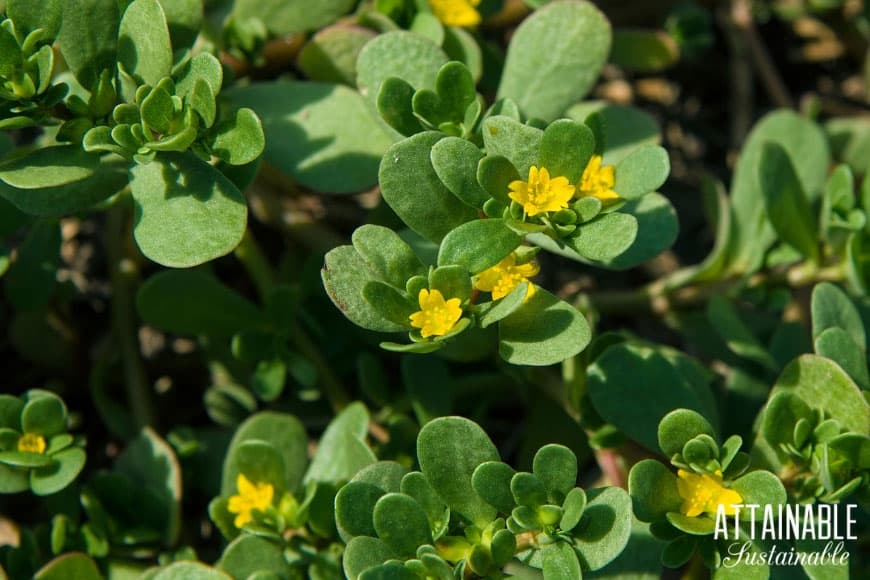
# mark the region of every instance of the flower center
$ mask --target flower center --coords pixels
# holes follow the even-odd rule
[[[238,494],[230,497],[227,508],[230,513],[236,514],[234,524],[237,528],[241,528],[253,519],[252,511],[263,511],[271,506],[274,494],[274,489],[272,485],[267,483],[253,483],[240,473],[237,478]]]
[[[19,452],[33,453],[38,454],[43,454],[46,448],[46,444],[45,440],[42,436],[28,433],[20,437],[17,444],[17,448]]]
[[[512,253],[494,266],[478,274],[475,283],[477,289],[486,292],[491,292],[492,298],[496,300],[508,295],[521,283],[536,275],[539,271],[538,265],[534,262],[516,265],[516,254]],[[526,296],[526,300],[534,294],[534,285],[530,283]]]
[[[480,0],[428,0],[434,15],[444,24],[448,26],[461,27],[469,27],[478,25],[481,21],[481,16],[476,7],[480,4]]]
[[[602,165],[602,157],[599,155],[594,155],[588,163],[581,177],[577,193],[577,197],[595,197],[602,201],[616,200],[619,196],[613,189],[615,182],[615,167],[608,165]]]
[[[726,515],[735,515],[734,504],[742,504],[743,498],[734,490],[724,487],[721,472],[717,471],[712,474],[697,474],[679,469],[677,482],[679,495],[684,499],[680,509],[682,513],[689,517],[694,517],[704,513],[715,515],[719,506],[723,504]]]
[[[561,176],[550,179],[549,171],[545,168],[539,168],[532,166],[529,171],[528,181],[514,181],[509,184],[509,197],[513,200],[522,205],[525,213],[531,217],[541,213],[556,211],[567,208],[569,200],[574,196],[575,187],[569,184],[567,178]]]
[[[421,310],[409,316],[412,327],[421,329],[421,335],[425,338],[432,336],[442,336],[449,333],[461,317],[462,311],[459,298],[445,299],[439,290],[435,289],[431,290],[421,289],[417,299]]]

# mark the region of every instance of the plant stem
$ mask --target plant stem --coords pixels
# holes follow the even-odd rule
[[[134,419],[137,431],[147,426],[156,426],[156,417],[150,386],[144,364],[141,358],[134,299],[139,280],[138,268],[134,260],[130,258],[127,249],[129,242],[129,205],[123,200],[108,212],[105,243],[109,262],[112,293],[111,311],[113,330],[120,348],[128,403]]]
[[[839,264],[820,268],[808,263],[801,263],[789,268],[770,272],[759,273],[749,277],[735,276],[720,280],[706,281],[674,287],[669,283],[684,273],[679,271],[650,283],[636,290],[624,291],[603,291],[580,295],[577,299],[587,302],[593,308],[605,314],[617,314],[626,315],[650,313],[663,316],[675,311],[693,308],[703,304],[714,294],[727,294],[743,286],[756,287],[767,285],[785,285],[795,289],[824,281],[840,281],[844,278],[843,266]]]

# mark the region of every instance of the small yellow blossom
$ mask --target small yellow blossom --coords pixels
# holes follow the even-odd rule
[[[500,299],[509,294],[521,283],[538,274],[539,266],[534,262],[516,265],[516,253],[512,253],[497,264],[478,274],[475,283],[475,288],[482,291],[491,293],[494,300]],[[534,294],[535,288],[534,284],[529,283],[526,300]]]
[[[704,513],[715,515],[719,505],[724,505],[725,515],[734,515],[735,511],[734,504],[740,504],[744,501],[737,491],[723,487],[721,470],[711,474],[696,474],[680,469],[678,473],[677,487],[679,495],[684,499],[680,509],[683,514],[689,517],[694,517]]]
[[[615,182],[615,167],[610,165],[602,165],[602,157],[599,155],[593,155],[586,167],[581,177],[577,192],[577,197],[595,197],[604,202],[615,200],[620,197],[613,189]]]
[[[567,178],[559,176],[551,179],[547,168],[532,166],[529,171],[528,181],[514,181],[509,184],[509,197],[513,200],[522,205],[525,212],[528,216],[534,216],[541,213],[556,211],[567,208],[569,200],[574,196],[575,187],[569,184]]]
[[[42,436],[34,434],[25,434],[17,441],[17,448],[19,452],[23,452],[39,454],[43,454],[46,448],[46,444],[45,440]]]
[[[236,515],[234,524],[238,529],[252,521],[252,510],[264,511],[272,504],[274,489],[272,485],[267,483],[253,483],[240,473],[237,478],[237,487],[239,494],[229,497],[228,511]]]
[[[429,0],[430,7],[437,19],[441,21],[444,25],[458,27],[470,27],[477,26],[481,21],[481,16],[476,8],[480,3],[481,0]]]
[[[421,289],[418,298],[421,310],[409,316],[412,326],[421,330],[421,335],[425,338],[432,336],[443,336],[451,331],[462,316],[459,298],[452,298],[446,301],[440,291],[436,289],[431,290]]]

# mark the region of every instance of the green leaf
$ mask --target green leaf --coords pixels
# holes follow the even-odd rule
[[[379,461],[362,469],[354,475],[352,481],[369,483],[374,485],[386,492],[396,492],[400,491],[402,480],[409,471],[408,468],[394,461]]]
[[[657,435],[659,446],[668,460],[677,453],[681,453],[686,443],[701,434],[707,435],[715,439],[717,435],[707,419],[697,412],[686,409],[675,409],[663,417],[659,424]]]
[[[414,251],[391,229],[382,226],[367,224],[356,229],[353,234],[352,239],[353,246],[369,267],[377,276],[395,287],[404,288],[408,280],[415,276],[425,274],[425,269]]]
[[[118,42],[118,32],[120,15],[117,0],[81,0],[76,2],[63,2],[63,12],[62,23],[58,39],[59,47],[66,63],[80,85],[88,90],[94,87],[103,70],[116,70],[116,53]]]
[[[448,62],[448,58],[438,46],[429,39],[414,33],[405,31],[392,31],[378,36],[367,44],[361,52],[357,61],[357,85],[361,94],[369,99],[373,105],[376,101],[382,84],[388,77],[396,77],[406,82],[416,89],[434,89],[437,74],[441,67]]]
[[[350,193],[368,189],[377,182],[378,163],[391,142],[391,138],[380,126],[359,94],[344,86],[305,82],[276,82],[255,84],[222,93],[234,104],[252,109],[261,119],[266,142],[263,154],[266,161],[307,187],[325,193]]]
[[[581,352],[589,342],[591,337],[589,326],[582,314],[568,304],[539,287],[532,297],[527,300],[523,305],[499,323],[499,353],[503,359],[513,364],[544,366],[560,362]]]
[[[355,86],[356,76],[356,62],[363,47],[377,35],[367,28],[339,24],[321,30],[314,34],[302,49],[298,60],[299,68],[304,72],[306,77],[314,81],[333,83]]]
[[[277,542],[254,535],[245,534],[238,537],[227,546],[217,564],[217,568],[225,572],[234,578],[248,578],[256,572],[269,572],[280,578],[291,577],[292,570],[284,557],[282,546]]]
[[[364,405],[360,403],[353,403],[344,409],[329,425],[321,438],[317,451],[305,476],[304,482],[315,481],[337,483],[350,480],[361,469],[376,462],[376,457],[364,441],[368,431],[369,415]]]
[[[148,491],[149,500],[156,500],[156,503],[148,503],[149,518],[155,518],[163,524],[159,530],[166,545],[173,545],[177,541],[181,526],[181,502],[182,492],[181,467],[171,446],[150,428],[144,428],[116,460],[115,470]]]
[[[26,35],[38,29],[43,29],[44,33],[43,40],[48,41],[53,40],[59,32],[63,14],[63,4],[61,0],[8,0],[6,8],[7,16],[14,22],[16,30]]]
[[[811,302],[812,324],[812,331],[813,339],[817,340],[821,334],[830,328],[840,328],[847,332],[852,339],[863,351],[867,351],[865,329],[858,310],[846,293],[832,283],[824,282],[816,285],[813,290]]]
[[[433,489],[423,474],[415,471],[404,476],[401,483],[401,492],[413,498],[423,509],[428,519],[433,538],[437,540],[442,535],[447,532],[450,518],[450,511],[443,501]]]
[[[47,437],[51,437],[66,430],[67,424],[67,408],[60,398],[52,394],[31,398],[25,405],[21,413],[21,427],[24,433],[30,433]]]
[[[499,461],[489,461],[479,465],[474,471],[472,477],[472,486],[476,494],[489,504],[497,509],[498,513],[505,514],[511,513],[516,504],[511,488],[511,482],[516,472],[508,465]]]
[[[808,354],[801,356],[793,361],[785,368],[771,391],[772,396],[784,390],[793,392],[812,407],[821,409],[826,413],[826,417],[838,420],[847,430],[863,433],[870,433],[870,408],[860,389],[842,369],[832,361],[815,355]]]
[[[658,426],[663,417],[675,408],[684,408],[696,411],[705,417],[711,424],[716,425],[716,409],[710,385],[711,375],[694,360],[680,353],[628,343],[623,343],[608,347],[590,367],[588,373],[588,385],[590,397],[595,408],[606,421],[613,424],[630,437],[652,451],[658,451]]]
[[[265,139],[263,127],[257,115],[252,109],[242,108],[235,111],[233,116],[217,125],[209,143],[215,155],[232,165],[242,165],[252,162],[263,153],[265,145]]]
[[[347,318],[363,328],[381,332],[394,332],[405,330],[406,326],[397,324],[386,319],[363,297],[363,289],[368,283],[379,279],[376,273],[372,271],[368,264],[352,246],[340,246],[327,253],[325,257],[325,265],[321,272],[324,287],[331,300]]]
[[[759,184],[764,200],[768,218],[781,239],[790,245],[804,256],[814,261],[818,260],[819,251],[818,244],[817,219],[813,214],[801,185],[800,180],[789,158],[789,154],[784,147],[776,143],[766,143],[761,148],[759,171]]]
[[[125,72],[139,79],[146,84],[154,86],[163,78],[169,76],[173,62],[173,55],[168,26],[163,9],[157,0],[135,0],[128,5],[121,19],[118,34],[118,60]]]
[[[430,158],[432,147],[444,136],[437,132],[424,132],[412,136],[392,146],[385,154],[380,166],[379,179],[384,199],[396,213],[412,230],[433,241],[439,241],[449,232],[460,225],[477,218],[476,210],[462,202],[450,192],[440,180],[432,165]]]
[[[522,282],[515,287],[508,295],[498,300],[482,304],[478,312],[478,323],[481,328],[487,328],[493,324],[502,320],[514,312],[521,307],[527,297],[530,286],[530,282]]]
[[[606,145],[603,155],[603,163],[609,165],[618,165],[622,160],[639,147],[658,144],[661,140],[660,130],[657,121],[652,116],[638,108],[614,104],[603,101],[584,101],[573,106],[567,111],[566,116],[578,122],[584,122],[591,114],[596,113],[603,121],[603,139]]]
[[[604,214],[592,221],[582,225],[577,229],[578,233],[566,241],[567,245],[576,252],[587,259],[598,262],[607,262],[615,259],[627,251],[633,244],[638,234],[638,220],[632,215],[620,212],[613,212]]]
[[[413,298],[409,299],[409,297],[392,286],[376,280],[367,282],[362,291],[363,298],[385,319],[399,325],[404,325],[410,329],[409,317],[418,310]]]
[[[381,540],[371,537],[361,536],[353,538],[347,545],[342,560],[345,575],[351,580],[357,580],[363,572],[396,557],[395,553]]]
[[[469,141],[456,137],[448,137],[436,143],[431,149],[431,159],[432,165],[438,177],[451,192],[462,201],[475,208],[483,208],[484,203],[491,197],[477,180],[478,163],[484,156],[478,147]]]
[[[541,142],[538,162],[541,167],[547,168],[551,176],[565,176],[570,183],[577,183],[595,149],[595,138],[592,132],[586,125],[565,119],[553,122],[544,131]]]
[[[795,426],[802,418],[808,425],[815,422],[814,414],[808,404],[799,396],[786,389],[771,396],[763,415],[760,432],[766,441],[771,444],[774,450],[779,450],[781,445],[794,443]]]
[[[745,504],[753,504],[766,506],[770,505],[775,513],[777,507],[787,502],[786,490],[778,477],[769,471],[760,470],[750,472],[731,483],[731,488],[739,493]],[[741,519],[750,520],[753,512],[746,510],[741,510]],[[762,520],[762,513],[756,511],[756,520]]]
[[[198,36],[203,24],[203,0],[160,0],[168,26],[173,52],[192,48]]]
[[[713,534],[715,529],[715,523],[714,519],[705,517],[688,517],[677,511],[669,512],[666,517],[668,522],[674,527],[687,534],[698,536],[704,536]]]
[[[336,522],[343,537],[349,539],[356,536],[377,536],[373,520],[373,513],[378,500],[387,492],[377,486],[370,483],[352,481],[342,487],[338,492],[335,499],[335,514]]]
[[[264,23],[271,34],[278,36],[283,36],[296,33],[319,29],[333,22],[351,10],[355,4],[354,0],[320,0],[315,4],[302,0],[235,0],[232,17],[242,22],[248,19],[258,19]]]
[[[247,224],[247,208],[244,197],[230,181],[210,165],[190,154],[165,153],[146,165],[135,165],[130,172],[131,192],[136,203],[134,237],[145,255],[156,262],[169,267],[191,267],[224,255],[233,250],[241,240]]]
[[[582,488],[575,487],[568,492],[562,505],[564,512],[559,523],[559,528],[564,531],[571,531],[579,524],[587,502],[586,495]]]
[[[674,65],[679,61],[680,53],[679,47],[674,38],[664,31],[652,30],[620,29],[613,32],[613,45],[610,57],[611,62],[628,71],[643,73],[657,72],[668,68]]]
[[[711,298],[707,305],[706,314],[712,326],[725,342],[730,350],[737,355],[759,364],[769,370],[777,371],[778,366],[773,357],[741,319],[735,307],[723,297],[716,295]]]
[[[577,456],[565,446],[554,444],[543,446],[536,454],[533,461],[533,474],[542,481],[548,492],[551,503],[561,504],[564,498],[574,487],[577,481]]]
[[[380,539],[395,552],[401,556],[414,556],[419,546],[432,543],[432,539],[428,520],[425,513],[418,503],[412,497],[399,493],[391,493],[380,498],[375,506],[373,514],[374,527]]]
[[[149,580],[175,580],[182,577],[186,580],[230,580],[230,576],[218,570],[197,562],[185,561],[179,561],[165,567]],[[110,574],[115,575],[110,565]]]
[[[477,180],[492,198],[506,204],[510,204],[509,191],[509,186],[513,181],[522,180],[517,170],[509,160],[502,156],[488,155],[479,162],[477,173]]]
[[[233,450],[244,443],[254,441],[267,444],[282,458],[284,471],[281,477],[290,492],[297,494],[301,489],[303,476],[308,464],[308,441],[304,426],[292,415],[268,411],[254,414],[238,427],[229,446],[223,468],[221,495],[228,496],[236,493],[236,481],[240,468],[234,455]]]
[[[469,222],[458,227],[449,232],[444,238],[439,249],[438,260],[439,266],[450,265],[459,265],[464,267],[472,274],[477,274],[496,264],[506,257],[522,243],[523,238],[505,225],[503,220],[495,219],[487,219]]]
[[[34,311],[47,305],[51,298],[57,285],[57,271],[60,259],[61,234],[59,222],[44,220],[36,223],[18,249],[17,258],[7,272],[5,285],[6,295],[11,304],[20,310]]]
[[[0,180],[10,186],[22,189],[39,189],[60,186],[85,179],[93,175],[100,161],[99,155],[86,152],[76,145],[63,145],[36,149],[28,154],[0,164]]]
[[[0,462],[8,466],[26,469],[47,468],[58,465],[55,461],[46,455],[28,452],[22,452],[14,450],[0,452]]]
[[[634,199],[658,190],[665,182],[670,171],[670,161],[666,150],[661,147],[652,145],[639,147],[622,159],[616,167],[614,189],[623,199]]]
[[[542,569],[544,576],[547,580],[578,580],[582,575],[579,561],[575,552],[570,544],[563,542],[555,542],[545,546],[541,549]]]
[[[833,327],[822,332],[815,341],[815,352],[819,355],[831,359],[847,372],[852,379],[863,389],[870,390],[870,375],[868,371],[866,355],[855,342],[847,331],[838,327]]]
[[[639,199],[629,201],[618,212],[634,216],[637,221],[637,234],[630,247],[613,259],[606,262],[607,267],[622,270],[629,269],[645,262],[657,256],[670,247],[676,239],[679,229],[679,224],[676,212],[669,200],[659,193],[650,193]]]
[[[511,39],[497,96],[513,99],[527,116],[552,120],[564,113],[567,108],[583,98],[594,85],[610,51],[611,31],[608,19],[590,2],[559,1],[540,9],[524,20]]]
[[[632,525],[632,499],[626,491],[617,487],[605,487],[587,490],[587,503],[580,522],[573,532],[574,544],[584,568],[598,570],[617,558],[623,551],[630,537]]]
[[[415,90],[408,82],[396,77],[387,77],[381,84],[376,99],[376,109],[386,123],[401,135],[410,136],[423,130],[421,123],[414,113],[412,107],[412,102]]]
[[[71,579],[80,580],[102,580],[103,577],[95,562],[83,553],[68,553],[55,558],[37,571],[33,576],[34,580],[67,580]]]
[[[733,207],[732,238],[728,255],[729,271],[736,273],[752,273],[762,265],[766,250],[777,240],[777,233],[767,219],[768,213],[760,179],[763,173],[767,172],[761,158],[765,142],[777,143],[785,149],[798,178],[801,189],[810,201],[814,200],[823,187],[827,175],[829,163],[829,151],[826,137],[817,124],[791,111],[781,110],[769,114],[756,124],[743,147],[732,180],[731,198]]]
[[[198,81],[203,80],[208,83],[214,96],[220,93],[223,81],[223,70],[219,60],[211,54],[206,52],[202,52],[195,55],[183,64],[180,70],[173,75],[176,87],[175,94],[183,98],[190,94],[194,91]]]
[[[30,489],[35,494],[41,496],[54,494],[70,485],[84,467],[86,456],[85,451],[77,447],[72,447],[59,452],[52,456],[54,464],[47,467],[34,469],[30,473]]]
[[[137,296],[137,309],[143,320],[159,329],[176,334],[194,336],[199,335],[230,336],[244,329],[262,327],[267,322],[259,308],[204,271],[164,271],[152,276],[140,289]]]
[[[432,487],[454,512],[476,525],[483,527],[495,518],[495,509],[485,502],[476,494],[472,485],[472,475],[479,465],[488,461],[499,461],[498,451],[484,431],[475,423],[460,417],[437,418],[423,426],[417,440],[417,454],[421,469]]]
[[[507,158],[515,168],[522,180],[527,180],[531,166],[539,164],[539,154],[544,132],[537,128],[522,124],[509,117],[503,116],[493,116],[486,119],[483,123],[482,132],[485,148],[488,156],[501,156]],[[492,195],[492,191],[482,179],[481,183]],[[506,190],[503,196],[507,196]],[[493,195],[498,198],[502,197]]]
[[[0,493],[9,494],[18,493],[30,489],[29,475],[26,471],[5,465],[0,463]]]

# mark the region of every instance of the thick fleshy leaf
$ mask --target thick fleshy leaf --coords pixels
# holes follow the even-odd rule
[[[715,427],[717,423],[715,402],[710,387],[712,377],[706,369],[688,356],[665,349],[659,349],[628,343],[623,343],[609,347],[600,355],[589,369],[589,394],[596,409],[605,420],[613,424],[630,437],[652,451],[658,451],[658,425],[662,418],[673,409],[684,408],[699,412]],[[643,381],[637,381],[639,376],[644,377]]]
[[[813,214],[796,171],[785,148],[777,143],[767,143],[762,146],[759,169],[759,185],[763,196],[768,219],[780,238],[804,256],[814,261],[818,259],[819,251],[818,243],[817,218]]]
[[[367,536],[376,537],[377,533],[374,526],[373,515],[374,508],[378,501],[386,492],[382,489],[370,483],[352,481],[342,487],[338,492],[335,499],[335,512],[336,522],[343,537],[348,540],[355,536]]]
[[[360,536],[352,539],[346,546],[342,559],[344,574],[351,580],[357,580],[364,571],[379,565],[398,556],[385,543],[374,537]]]
[[[364,441],[368,431],[369,415],[364,405],[360,403],[353,403],[344,409],[329,425],[321,438],[317,451],[305,476],[305,481],[340,482],[349,480],[363,468],[376,462],[376,457]]]
[[[678,43],[671,35],[664,31],[654,30],[626,29],[615,30],[613,36],[613,46],[610,56],[611,61],[622,68],[634,72],[645,73],[658,72],[676,64],[679,60],[680,52]]]
[[[650,193],[639,199],[629,201],[618,211],[637,218],[637,234],[632,244],[623,252],[613,259],[606,262],[607,267],[622,270],[631,268],[648,261],[672,246],[678,235],[679,227],[676,211],[668,199],[659,193]]]
[[[527,180],[530,167],[539,163],[539,154],[544,132],[537,128],[523,124],[509,117],[503,116],[494,116],[486,119],[483,123],[482,132],[485,148],[488,156],[501,156],[508,159],[519,174],[521,180]],[[482,185],[486,188],[486,183],[481,180]]]
[[[160,0],[168,26],[173,52],[191,48],[194,44],[202,27],[203,17],[203,0]]]
[[[739,316],[737,309],[727,299],[717,295],[711,298],[706,310],[707,316],[712,326],[725,342],[730,350],[737,355],[761,365],[770,370],[777,371],[777,363],[769,352],[759,341]]]
[[[181,270],[159,272],[144,283],[137,294],[137,309],[143,320],[159,329],[176,334],[195,336],[199,335],[230,336],[242,330],[266,325],[264,314],[253,304],[230,288],[222,284],[211,275],[201,271]]]
[[[541,550],[542,564],[542,570],[545,578],[549,580],[576,580],[581,578],[581,568],[576,553],[571,545],[565,542],[555,542],[546,546]]]
[[[351,10],[355,4],[354,0],[319,0],[315,4],[305,0],[235,0],[232,16],[239,21],[243,22],[248,19],[259,19],[273,35],[279,36],[319,29],[326,25],[330,24]]]
[[[481,209],[490,196],[477,180],[478,163],[484,155],[477,146],[467,140],[456,137],[448,137],[440,141],[433,146],[431,152],[431,161],[437,175],[447,188],[462,201],[471,206]]]
[[[619,162],[616,168],[616,173],[614,189],[620,196],[626,199],[633,199],[658,190],[665,182],[670,171],[670,162],[667,152],[660,146],[644,146],[636,149]]]
[[[245,534],[237,538],[227,546],[217,564],[217,568],[236,578],[248,578],[258,572],[269,573],[278,577],[290,577],[292,569],[285,559],[283,553],[283,548],[278,542],[254,535]]]
[[[252,416],[238,427],[229,446],[223,470],[221,495],[228,496],[236,492],[236,483],[239,467],[233,458],[232,450],[246,441],[256,441],[268,443],[282,457],[284,473],[282,478],[292,493],[297,493],[301,489],[302,479],[308,464],[307,446],[308,442],[304,426],[292,415],[274,412],[261,412]]]
[[[544,131],[541,142],[538,162],[540,166],[546,168],[552,176],[562,176],[567,178],[569,182],[573,184],[578,182],[585,168],[595,149],[595,138],[592,132],[586,125],[565,119],[552,122]]]
[[[354,248],[376,274],[388,283],[399,288],[404,288],[408,280],[415,276],[425,274],[424,267],[415,253],[395,232],[386,227],[368,224],[355,229],[352,238]]]
[[[796,394],[812,407],[822,409],[828,418],[836,419],[848,430],[863,433],[870,433],[870,407],[860,389],[845,372],[836,363],[819,356],[807,354],[792,361],[783,371],[772,390],[773,395],[781,391],[789,391]]]
[[[603,163],[609,165],[617,165],[627,156],[640,146],[658,144],[661,140],[660,132],[657,121],[649,114],[637,108],[609,103],[602,101],[585,101],[571,107],[567,112],[566,116],[579,122],[584,122],[592,113],[597,113],[604,122],[604,146]]]
[[[14,22],[16,30],[26,35],[35,30],[40,29],[44,30],[43,40],[48,41],[54,39],[59,31],[63,14],[63,5],[62,0],[7,0],[6,12],[9,18]]]
[[[477,274],[496,264],[508,255],[522,243],[523,238],[506,226],[502,220],[494,219],[472,221],[462,225],[448,233],[443,240],[439,251],[438,260],[438,265],[458,265],[463,266],[472,274]]]
[[[339,24],[321,30],[312,36],[300,52],[298,62],[300,68],[309,79],[320,82],[337,83],[354,86],[356,81],[356,62],[363,47],[377,35],[367,28]]]
[[[434,89],[436,76],[441,67],[448,62],[448,58],[436,44],[426,37],[408,31],[393,31],[380,35],[368,43],[360,53],[357,63],[357,85],[362,95],[367,97],[371,103],[375,103],[382,83],[389,77],[395,77],[407,82],[415,89]]]
[[[18,255],[6,274],[5,290],[7,299],[19,310],[34,311],[47,305],[51,298],[57,285],[57,270],[60,262],[61,232],[59,224],[53,220],[41,220],[35,224],[18,248]]]
[[[57,453],[52,457],[54,464],[47,467],[34,469],[30,473],[30,489],[37,495],[50,495],[56,493],[71,484],[81,471],[86,461],[86,455],[83,449],[76,447],[66,449]]]
[[[377,180],[378,163],[390,144],[391,138],[381,127],[360,95],[344,86],[306,82],[277,82],[256,84],[223,92],[233,104],[251,108],[260,118],[266,137],[264,155],[265,160],[304,185],[317,191],[329,193],[348,193],[361,191],[371,187]]]
[[[464,203],[451,193],[438,177],[430,159],[432,147],[444,136],[436,131],[417,134],[393,145],[385,154],[380,166],[379,179],[383,197],[388,204],[411,229],[433,241],[439,241],[449,232],[460,225],[477,218],[477,210]]]
[[[499,352],[503,359],[513,364],[544,366],[560,362],[577,354],[584,349],[591,339],[590,327],[582,314],[570,305],[541,288],[537,288],[535,293],[519,308],[510,315],[499,322]]]
[[[772,142],[779,144],[785,149],[798,178],[802,190],[809,200],[815,200],[821,191],[827,176],[829,161],[829,147],[824,134],[817,124],[792,111],[780,110],[769,114],[756,124],[743,147],[732,181],[731,196],[733,211],[731,242],[728,255],[729,269],[736,273],[753,272],[761,266],[766,251],[777,239],[776,231],[766,218],[765,198],[761,188],[760,178],[763,173],[761,155],[765,143]]]
[[[474,491],[489,504],[496,508],[500,514],[508,514],[517,506],[511,488],[511,481],[515,474],[515,470],[508,465],[499,461],[490,461],[481,464],[473,471],[472,484]]]
[[[121,20],[118,33],[118,59],[125,72],[140,79],[146,84],[154,86],[164,77],[169,76],[173,62],[173,49],[170,39],[169,30],[163,9],[158,0],[135,0],[127,6]]]
[[[625,490],[615,486],[587,490],[587,503],[580,522],[573,532],[574,544],[584,568],[598,570],[618,557],[623,551],[629,539],[632,525],[632,499]]]
[[[560,504],[568,492],[577,484],[577,459],[575,454],[565,446],[554,444],[543,446],[536,454],[533,463],[533,473],[541,480],[548,492],[552,503]]]
[[[65,61],[81,86],[87,89],[93,88],[103,70],[115,70],[119,20],[120,16],[117,0],[82,0],[77,2],[63,2],[63,17],[58,42]]]
[[[830,359],[834,361],[849,374],[852,379],[864,390],[870,390],[870,374],[868,370],[866,355],[855,342],[846,330],[836,327],[823,331],[815,341],[815,353]]]
[[[715,431],[707,419],[697,412],[687,409],[675,409],[663,417],[659,424],[657,434],[659,446],[666,458],[670,458],[674,455],[682,451],[686,443],[698,435],[703,434],[713,438],[717,437]]]
[[[241,108],[234,112],[232,117],[218,124],[215,128],[215,132],[210,142],[214,154],[231,165],[244,165],[252,162],[263,153],[265,145],[265,139],[262,125],[255,112],[247,108]]]
[[[40,189],[60,186],[83,180],[93,175],[100,160],[99,155],[83,151],[80,147],[73,145],[63,145],[37,149],[26,155],[4,162],[0,166],[0,180],[13,188],[28,189]]]
[[[847,332],[854,342],[863,350],[867,350],[867,343],[865,328],[858,310],[846,293],[836,286],[826,281],[817,285],[813,290],[811,307],[812,319],[812,332],[814,341],[825,331],[830,328],[840,328]]]
[[[611,37],[610,24],[604,15],[590,2],[556,1],[537,11],[523,22],[512,37],[508,50],[498,96],[512,98],[527,116],[551,120],[564,113],[567,108],[583,98],[595,83],[610,51]]]
[[[148,165],[135,165],[130,172],[131,191],[136,203],[134,237],[143,253],[156,262],[169,267],[191,267],[224,255],[233,250],[241,240],[247,224],[247,207],[243,196],[234,185],[216,169],[193,155],[168,153],[160,155]]]
[[[163,525],[159,530],[166,545],[172,545],[177,541],[181,523],[181,501],[182,491],[181,468],[173,448],[150,428],[146,428],[130,443],[116,461],[114,469],[148,491],[148,502],[149,517],[157,519]]]
[[[415,555],[419,546],[433,543],[427,517],[422,508],[412,497],[399,493],[391,493],[380,498],[374,508],[373,517],[374,526],[379,538],[395,552],[401,556],[411,556]]]
[[[33,576],[34,580],[66,580],[74,578],[76,580],[102,580],[103,577],[95,562],[85,554],[73,552],[56,557],[41,568]]]
[[[593,221],[582,225],[578,229],[577,234],[565,241],[568,246],[583,257],[596,262],[606,262],[614,260],[627,251],[633,244],[638,234],[638,220],[630,214],[619,212],[614,212],[602,215]]]
[[[460,417],[448,417],[433,420],[424,426],[420,432],[417,441],[417,454],[422,471],[433,488],[452,510],[474,524],[482,527],[488,524],[495,516],[495,509],[477,495],[472,486],[472,475],[478,466],[488,461],[500,461],[498,451],[484,431],[475,423]]]

